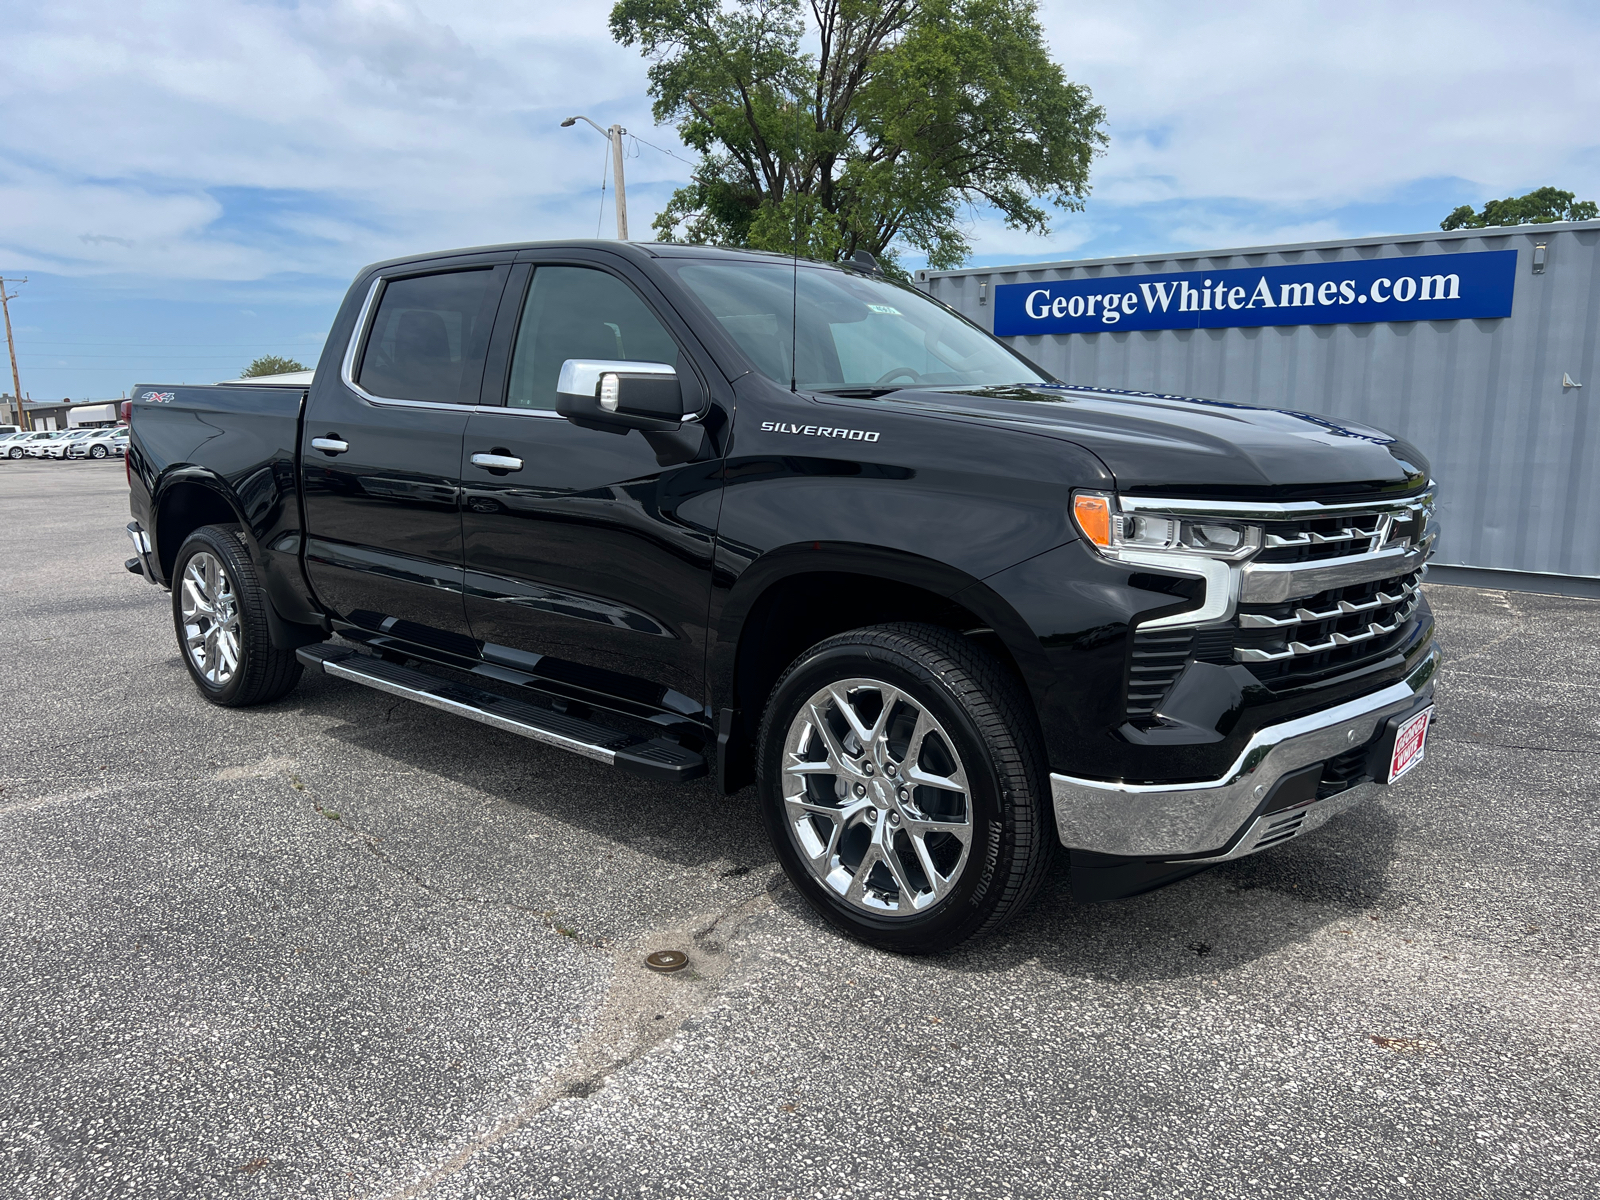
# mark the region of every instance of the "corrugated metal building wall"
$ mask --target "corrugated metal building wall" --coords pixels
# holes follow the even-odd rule
[[[994,288],[1002,284],[1117,277],[1133,288],[1141,276],[1509,249],[1518,251],[1512,312],[1508,318],[1222,328],[1119,330],[1012,337],[1005,339],[1065,382],[1200,396],[1303,411],[1370,424],[1405,437],[1428,455],[1441,488],[1437,579],[1600,595],[1600,419],[1594,413],[1600,381],[1592,378],[1600,323],[1600,221],[1008,267],[917,273],[918,285],[989,330],[994,328]]]

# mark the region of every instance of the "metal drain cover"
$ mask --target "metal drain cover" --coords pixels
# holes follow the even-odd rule
[[[689,961],[687,954],[678,950],[661,950],[649,954],[645,959],[645,963],[648,968],[657,972],[668,973],[680,970],[687,966]]]

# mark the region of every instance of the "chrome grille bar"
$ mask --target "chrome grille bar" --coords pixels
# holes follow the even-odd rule
[[[1392,591],[1380,590],[1370,600],[1359,602],[1340,600],[1334,608],[1323,611],[1316,611],[1305,608],[1297,608],[1291,617],[1275,617],[1267,614],[1239,613],[1238,621],[1241,628],[1285,628],[1332,619],[1345,615],[1386,607],[1402,603],[1414,595],[1421,583],[1409,582]]]
[[[1371,622],[1361,632],[1349,633],[1335,632],[1325,641],[1310,644],[1300,641],[1289,641],[1282,651],[1253,648],[1234,648],[1233,653],[1234,660],[1242,663],[1259,662],[1271,662],[1315,654],[1366,641],[1396,632],[1414,615],[1418,603],[1413,599],[1406,607],[1396,612],[1389,623]]]

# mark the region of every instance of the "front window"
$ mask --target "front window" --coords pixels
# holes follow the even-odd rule
[[[675,267],[677,276],[718,321],[761,373],[779,383],[813,391],[891,390],[913,386],[994,386],[1045,382],[1045,377],[1003,344],[909,287],[815,264],[689,261]]]
[[[660,363],[677,366],[679,348],[642,300],[622,280],[595,268],[542,264],[535,269],[522,314],[511,364],[507,398],[508,407],[555,410],[560,367],[568,359],[581,358]]]

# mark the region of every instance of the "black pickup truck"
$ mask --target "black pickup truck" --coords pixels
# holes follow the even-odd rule
[[[799,891],[835,925],[885,948],[934,952],[994,927],[1028,900],[1064,845],[1075,894],[1089,900],[1129,895],[1303,834],[1421,760],[1438,655],[1421,583],[1435,535],[1429,466],[1415,448],[1373,429],[1287,411],[1065,384],[927,296],[860,267],[690,246],[572,242],[475,249],[385,262],[362,271],[342,304],[310,386],[137,386],[130,410],[131,570],[170,590],[176,635],[196,686],[217,705],[275,701],[309,668],[515,733],[668,784],[708,775],[729,792],[755,782],[776,853]]]

